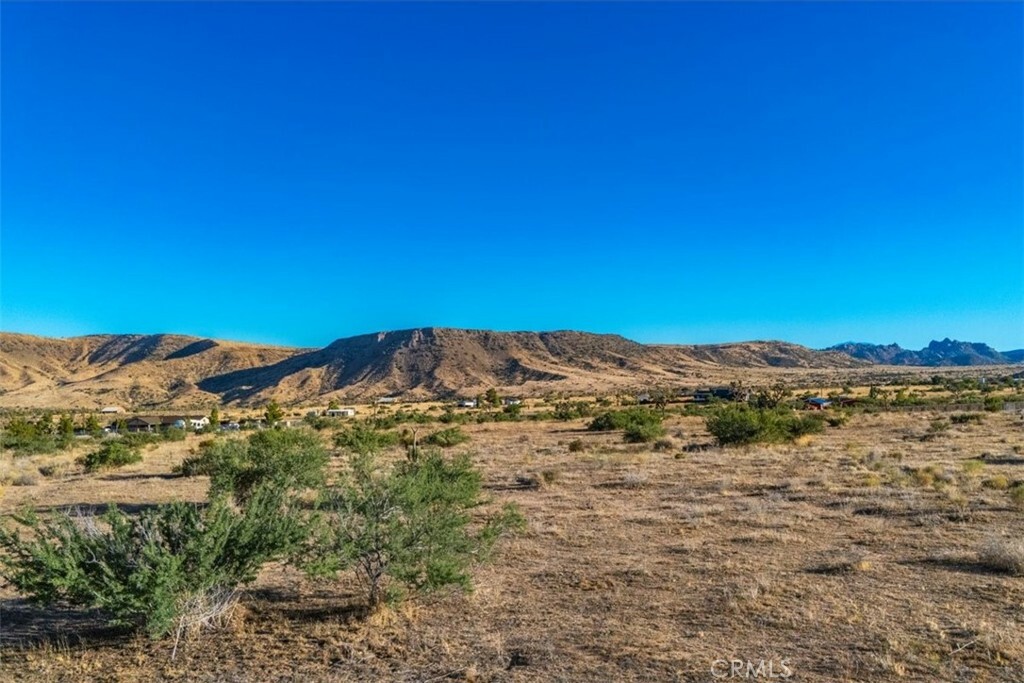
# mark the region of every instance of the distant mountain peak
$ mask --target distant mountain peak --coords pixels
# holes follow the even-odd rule
[[[925,347],[918,351],[904,349],[897,344],[881,345],[868,343],[848,342],[831,347],[828,350],[844,353],[852,357],[878,364],[933,367],[948,366],[967,366],[1009,364],[1022,360],[1021,352],[1013,351],[1003,354],[985,343],[957,341],[946,337],[940,341],[934,339]]]

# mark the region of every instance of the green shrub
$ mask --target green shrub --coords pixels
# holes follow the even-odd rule
[[[112,469],[141,462],[143,458],[138,447],[120,440],[106,442],[98,449],[83,456],[80,461],[88,472],[94,472],[107,469]]]
[[[604,412],[593,419],[588,426],[589,431],[597,431],[624,430],[624,440],[628,443],[645,443],[657,440],[666,433],[662,425],[662,414],[645,408],[635,407],[622,410]]]
[[[229,492],[240,502],[245,502],[259,485],[268,484],[284,489],[316,488],[324,483],[328,455],[317,435],[309,431],[289,429],[285,430],[267,430],[255,433],[246,439],[214,440],[203,442],[198,455],[183,462],[179,470],[186,475],[206,475],[211,477],[210,489],[212,497]]]
[[[1003,410],[1005,402],[1003,398],[995,396],[989,396],[985,398],[983,403],[985,411],[992,412],[998,412]]]
[[[635,407],[622,410],[603,412],[592,420],[587,427],[592,431],[607,431],[624,429],[636,425],[660,425],[662,421],[662,415],[646,408]]]
[[[14,517],[22,528],[0,529],[0,574],[22,594],[43,605],[57,604],[100,609],[112,625],[141,628],[154,638],[185,628],[218,607],[225,609],[233,605],[237,586],[253,581],[264,563],[284,556],[304,539],[306,531],[279,491],[267,486],[255,493],[244,510],[237,510],[221,497],[204,507],[182,502],[156,506],[133,518],[113,506],[101,518],[58,515],[45,521],[32,513]]]
[[[984,422],[984,414],[980,413],[961,413],[952,415],[950,419],[953,424],[967,424],[971,423],[980,424]]]
[[[400,441],[400,436],[397,432],[389,431],[380,431],[364,423],[356,423],[349,428],[335,435],[334,440],[335,445],[358,454],[363,454],[376,452],[388,447],[398,445]]]
[[[20,416],[16,416],[9,420],[5,426],[0,430],[0,443],[5,449],[9,449],[20,455],[40,454],[53,452],[66,443],[67,439],[60,439],[57,435],[53,434],[48,424],[49,416],[45,416],[38,421],[32,422]]]
[[[464,433],[459,427],[452,427],[431,434],[423,439],[423,443],[427,445],[436,446],[444,448],[450,447],[464,443],[470,440],[469,435]]]
[[[561,401],[555,404],[553,412],[553,418],[566,421],[591,416],[593,413],[592,405],[586,401]]]
[[[1024,508],[1024,483],[1020,483],[1011,487],[1008,492],[1011,500],[1017,507]]]
[[[848,421],[849,417],[849,413],[842,411],[833,411],[824,415],[824,420],[830,427],[837,428],[844,426]]]
[[[646,423],[635,423],[626,427],[624,433],[624,441],[628,443],[647,443],[655,441],[659,439],[665,435],[666,431],[660,424]]]
[[[792,410],[782,409],[762,410],[743,405],[727,405],[714,408],[705,418],[706,427],[720,445],[743,445],[789,441],[808,434],[821,433],[824,429],[824,417],[818,414],[799,415]]]
[[[406,460],[388,469],[381,468],[370,454],[354,457],[350,471],[336,486],[327,490],[321,503],[322,524],[310,548],[305,567],[310,574],[329,577],[345,569],[354,569],[365,585],[368,604],[373,608],[382,601],[395,602],[412,593],[424,593],[451,586],[467,589],[471,584],[469,570],[472,564],[486,559],[496,540],[506,531],[523,524],[517,509],[510,506],[474,525],[470,512],[481,504],[481,477],[466,455],[449,461],[436,450],[423,452],[417,460]]]

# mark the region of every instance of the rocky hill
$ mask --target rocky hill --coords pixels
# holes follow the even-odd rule
[[[136,408],[220,402],[254,404],[274,398],[287,403],[316,400],[331,395],[355,400],[399,394],[411,398],[450,397],[496,387],[526,395],[551,391],[596,392],[660,382],[676,383],[724,368],[842,368],[865,364],[843,353],[813,350],[797,345],[774,341],[692,346],[644,345],[619,336],[568,331],[546,332],[501,332],[439,328],[424,328],[343,338],[316,350],[253,345],[176,335],[102,335],[64,339],[55,339],[0,333],[0,406],[93,407],[115,404]]]
[[[941,341],[933,341],[926,347],[918,351],[904,349],[896,344],[883,345],[849,342],[832,347],[828,350],[841,352],[856,358],[877,364],[938,367],[949,366],[967,366],[1009,364],[1024,360],[1024,351],[1011,351],[1002,353],[983,343],[961,342],[947,338]]]

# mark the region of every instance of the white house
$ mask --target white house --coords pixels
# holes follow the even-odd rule
[[[354,417],[356,414],[356,409],[349,407],[344,407],[346,408],[330,409],[326,410],[325,415],[328,417]]]
[[[114,414],[123,412],[123,408],[116,406],[108,406],[104,407],[100,410],[101,414]]]
[[[458,407],[463,408],[477,408],[477,401],[473,399],[468,399],[466,400],[462,400],[458,402]]]
[[[201,418],[188,418],[188,426],[192,428],[197,430],[201,429],[205,429],[210,423],[210,418],[203,417]]]

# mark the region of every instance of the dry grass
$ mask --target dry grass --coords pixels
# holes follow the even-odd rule
[[[356,585],[318,584],[285,567],[269,568],[249,591],[231,623],[196,640],[184,639],[174,662],[169,658],[173,644],[111,634],[92,615],[38,610],[3,592],[1,680],[57,680],[596,681],[707,681],[716,658],[787,662],[796,680],[812,682],[914,680],[1024,681],[1024,580],[1019,576],[1024,515],[1011,493],[1024,477],[1019,454],[1024,438],[1013,416],[997,414],[931,441],[905,437],[923,433],[937,416],[922,413],[862,415],[803,444],[737,450],[695,449],[678,460],[671,451],[621,444],[621,435],[585,433],[582,423],[499,423],[466,427],[495,504],[517,502],[529,522],[525,534],[502,545],[496,563],[478,569],[473,594],[437,596],[370,620],[360,613]],[[206,480],[172,477],[170,471],[191,444],[161,444],[140,463],[114,473],[44,478],[37,486],[9,488],[1,506],[8,512],[28,503],[42,509],[119,502],[134,507],[174,499],[203,500]],[[688,435],[683,444],[708,442],[699,418],[671,418],[668,432]],[[566,445],[578,438],[587,448],[570,453]]]

